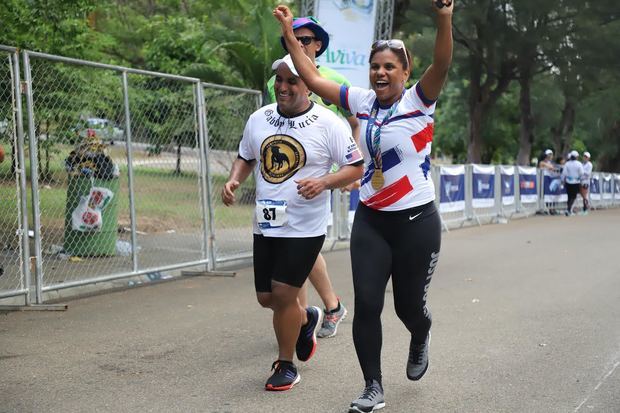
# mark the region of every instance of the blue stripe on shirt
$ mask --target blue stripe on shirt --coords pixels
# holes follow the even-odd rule
[[[436,100],[432,100],[427,98],[424,94],[419,82],[417,82],[415,87],[417,93],[419,97],[425,105],[425,106],[429,107],[430,106],[436,102]]]
[[[348,99],[348,92],[349,88],[345,85],[341,85],[340,88],[340,97],[341,107],[350,112],[350,109]]]

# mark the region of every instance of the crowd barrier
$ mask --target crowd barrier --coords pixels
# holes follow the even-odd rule
[[[182,269],[219,274],[233,265],[250,265],[252,257],[252,215],[254,211],[254,181],[251,177],[237,191],[237,206],[224,207],[219,196],[236,155],[247,117],[261,106],[261,91],[207,84],[195,78],[146,71],[0,46],[0,143],[6,150],[6,159],[0,166],[0,257],[0,299],[21,298],[25,305],[41,304],[63,289],[144,276],[153,281],[180,274]],[[558,176],[547,176],[535,168],[514,166],[469,165],[444,165],[431,168],[443,228],[447,230],[565,209],[565,193]],[[326,247],[348,240],[359,193],[334,191]],[[594,209],[620,205],[620,175],[595,171],[591,180],[590,199]],[[92,131],[106,142],[107,152],[99,154],[109,168],[98,167],[90,157],[100,149],[93,143],[83,146]]]
[[[567,207],[567,194],[559,174],[544,172],[534,167],[499,165],[471,165],[460,165],[433,166],[432,174],[436,195],[435,201],[440,213],[443,230],[448,230],[469,225],[478,225],[494,223],[505,223],[511,219],[528,217],[535,214],[565,214]],[[589,200],[591,209],[611,208],[620,206],[620,174],[594,172],[591,177]],[[340,220],[347,219],[350,229],[359,198],[359,194],[356,190],[349,193],[334,193],[334,213],[340,216]],[[582,199],[579,194],[573,206],[573,211],[577,212],[582,211]],[[339,239],[347,239],[350,233],[338,228],[337,235]],[[340,212],[344,204],[349,208],[345,216]]]

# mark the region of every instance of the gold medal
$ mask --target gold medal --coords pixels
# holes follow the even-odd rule
[[[385,182],[385,180],[381,169],[375,169],[371,178],[371,184],[373,188],[373,189],[378,190],[382,188]]]

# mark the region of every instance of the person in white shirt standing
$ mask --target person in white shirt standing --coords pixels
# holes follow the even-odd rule
[[[583,170],[584,172],[581,178],[580,193],[583,199],[583,215],[587,214],[590,208],[589,197],[589,187],[592,174],[593,165],[590,160],[592,156],[587,151],[583,153]]]
[[[248,120],[239,147],[238,158],[234,161],[228,180],[222,190],[222,202],[229,207],[235,202],[235,191],[254,170],[256,184],[256,211],[253,221],[253,250],[255,285],[258,301],[263,307],[273,309],[273,325],[279,348],[278,358],[272,365],[273,375],[266,381],[265,390],[276,391],[288,390],[301,380],[292,358],[295,352],[299,361],[308,361],[315,352],[317,331],[321,325],[323,312],[317,307],[302,308],[298,301],[298,295],[316,260],[325,239],[329,212],[330,189],[340,188],[360,179],[363,171],[363,157],[348,128],[329,110],[310,101],[308,88],[298,75],[289,55],[273,63],[272,69],[276,71],[275,87],[276,103],[265,106],[253,113]],[[334,163],[340,167],[336,173],[329,173]]]
[[[568,196],[566,216],[573,215],[572,208],[577,195],[579,192],[581,179],[584,173],[583,164],[576,159],[580,156],[577,151],[574,150],[569,153],[569,160],[564,165],[561,176],[565,186]]]

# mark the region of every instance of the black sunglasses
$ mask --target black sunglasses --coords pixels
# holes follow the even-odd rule
[[[316,37],[312,36],[300,36],[295,38],[304,45],[306,46],[310,44],[312,41],[317,39]]]

